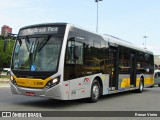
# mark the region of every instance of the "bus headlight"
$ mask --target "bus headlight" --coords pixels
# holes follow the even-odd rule
[[[54,84],[58,82],[58,78],[56,78],[52,80],[52,84]]]
[[[55,78],[51,80],[47,83],[46,88],[50,88],[58,84],[59,84],[60,80],[60,77],[56,77],[58,78]]]

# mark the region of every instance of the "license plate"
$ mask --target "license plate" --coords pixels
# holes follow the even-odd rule
[[[26,95],[29,96],[35,96],[35,93],[33,92],[26,92]]]

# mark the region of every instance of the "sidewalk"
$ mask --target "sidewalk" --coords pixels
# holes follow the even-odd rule
[[[0,87],[9,87],[10,85],[9,84],[10,80],[6,78],[0,78]]]

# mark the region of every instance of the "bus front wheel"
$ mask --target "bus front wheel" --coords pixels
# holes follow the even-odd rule
[[[98,101],[100,97],[100,85],[98,81],[98,80],[95,79],[92,84],[91,89],[91,96],[89,100],[89,101],[93,103]]]

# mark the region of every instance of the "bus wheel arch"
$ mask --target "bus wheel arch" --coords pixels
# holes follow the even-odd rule
[[[100,86],[100,95],[103,95],[103,86],[102,79],[101,78],[97,76],[97,77],[94,78],[95,81],[95,79],[99,82]]]
[[[144,76],[141,76],[140,81],[141,79],[144,87]]]

